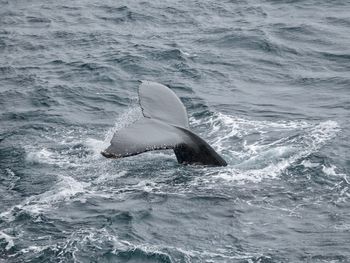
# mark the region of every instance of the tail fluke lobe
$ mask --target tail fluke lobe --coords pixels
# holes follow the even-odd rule
[[[182,127],[189,128],[187,112],[185,107],[181,101],[172,90],[165,86],[161,84],[149,81],[142,81],[138,91],[139,95],[139,102],[142,109],[143,115],[148,118],[156,119],[164,122],[170,124]]]
[[[109,155],[111,157],[118,158],[130,156],[153,150],[172,149],[178,144],[182,142],[182,138],[177,132],[176,128],[163,122],[147,118],[142,118],[129,126],[118,131],[114,135],[111,141],[111,145],[103,152],[107,153],[103,156]]]

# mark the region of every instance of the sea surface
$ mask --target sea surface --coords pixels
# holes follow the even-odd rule
[[[350,262],[350,1],[302,0],[162,1],[104,1],[0,0],[0,262],[248,262]],[[228,163],[227,167],[184,166],[178,164],[172,151],[151,152],[118,160],[105,159],[99,152],[107,147],[114,132],[141,118],[137,94],[139,80],[150,80],[166,84],[179,96],[187,109],[192,130],[206,140]]]

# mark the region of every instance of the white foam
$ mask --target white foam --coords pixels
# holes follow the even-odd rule
[[[27,161],[34,163],[52,163],[52,155],[54,154],[45,148],[43,148],[35,152],[28,152],[27,155]]]
[[[16,177],[15,173],[9,168],[6,168],[5,170],[10,177],[11,178],[12,178]]]
[[[39,203],[55,203],[60,201],[69,199],[79,193],[83,193],[85,190],[90,184],[85,182],[75,180],[73,177],[60,175],[59,178],[59,182],[55,185],[53,189],[46,192],[38,196],[37,195],[38,199],[37,199]]]
[[[336,176],[338,175],[335,170],[337,167],[334,165],[332,165],[328,167],[324,165],[322,166],[322,170],[326,175],[331,176]]]
[[[136,189],[141,189],[146,192],[153,192],[157,187],[156,183],[149,180],[140,180],[142,181],[138,181],[140,182],[133,187]]]
[[[41,194],[31,196],[26,199],[21,203],[11,208],[11,209],[0,214],[0,217],[5,218],[9,220],[13,220],[12,211],[15,209],[20,209],[26,211],[31,214],[39,214],[47,210],[51,209],[54,204],[61,202],[66,201],[70,199],[77,194],[85,192],[90,183],[80,182],[68,176],[59,176],[59,180],[57,184],[54,185],[52,189]]]
[[[137,249],[147,254],[155,254],[162,255],[166,257],[171,257],[166,253],[162,251],[176,251],[183,255],[185,262],[191,262],[194,257],[202,258],[205,257],[208,261],[208,258],[212,258],[217,260],[217,258],[221,258],[229,261],[240,259],[248,259],[257,256],[259,254],[236,254],[235,256],[231,256],[232,248],[213,248],[213,251],[206,251],[200,250],[200,251],[184,248],[166,245],[157,245],[144,243],[140,244],[136,244],[123,240],[117,238],[113,238],[114,245],[113,248],[113,253],[116,254],[120,253],[121,251],[125,252],[126,251],[134,251]],[[212,262],[210,259],[208,262]]]
[[[69,151],[65,154],[60,153],[62,152],[56,152],[48,149],[44,147],[42,148],[35,148],[28,146],[25,147],[26,155],[26,161],[30,163],[37,164],[47,164],[57,166],[64,168],[70,168],[79,166],[74,161],[70,155]]]
[[[345,185],[342,189],[340,195],[343,196],[345,195],[346,196],[350,197],[350,195],[348,192],[349,188],[346,185],[350,185],[350,183],[345,173],[337,172],[338,168],[335,165],[331,164],[330,166],[322,165],[322,169],[323,173],[329,176],[334,177],[339,177],[344,179],[344,181],[338,184],[340,188],[344,183]]]
[[[208,118],[199,120],[191,117],[191,124],[196,128],[207,127],[210,143],[217,150],[225,154],[224,157],[228,159],[229,165],[221,170],[213,172],[213,178],[229,181],[259,181],[265,178],[275,178],[297,161],[320,149],[327,142],[334,137],[340,129],[336,121],[326,121],[319,123],[314,123],[303,121],[259,121],[240,118],[220,113],[217,113]],[[241,161],[230,165],[230,157]],[[306,161],[302,163],[305,167],[316,165]],[[252,135],[254,140],[248,143],[247,138],[251,140]],[[326,169],[326,172],[333,172]],[[233,141],[236,146],[233,146]]]
[[[31,245],[33,246],[30,246],[26,248],[20,250],[22,254],[23,253],[30,253],[28,252],[38,253],[50,247],[49,245],[47,246],[37,246]]]
[[[308,141],[308,145],[314,149],[312,150],[316,150],[323,146],[326,142],[335,137],[335,136],[340,130],[340,128],[337,122],[328,120],[330,121],[328,121],[322,122],[312,127],[305,136],[305,139],[309,140]]]
[[[89,149],[91,149],[95,157],[100,157],[101,155],[100,153],[109,146],[109,142],[106,140],[100,140],[91,138],[87,138],[85,142],[85,145],[88,146]]]
[[[14,237],[10,236],[5,233],[1,231],[0,232],[0,239],[6,239],[4,240],[8,243],[7,244],[5,248],[7,250],[11,249],[14,245]]]
[[[96,183],[100,183],[109,181],[113,181],[125,176],[127,173],[127,171],[120,171],[122,172],[117,172],[113,174],[103,173],[95,180]]]
[[[305,167],[308,168],[314,168],[319,166],[319,163],[314,163],[308,160],[303,160],[301,164]]]
[[[8,176],[5,181],[6,182],[8,183],[7,188],[8,186],[8,189],[12,190],[15,186],[17,181],[21,179],[20,178],[19,176],[16,176],[15,172],[11,169],[10,168],[6,168],[5,171],[6,172]]]

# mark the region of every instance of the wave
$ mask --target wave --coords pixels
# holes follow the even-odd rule
[[[259,262],[270,257],[261,253],[233,252],[231,247],[220,249],[214,247],[206,250],[198,249],[190,249],[183,246],[177,246],[153,244],[141,241],[130,241],[121,237],[111,229],[106,227],[99,229],[86,227],[75,230],[64,240],[55,244],[49,245],[42,244],[38,245],[33,245],[15,252],[11,257],[16,258],[28,254],[33,258],[43,258],[47,261],[54,260],[64,260],[70,259],[79,262],[93,253],[96,260],[103,261],[105,260],[141,262],[162,262],[166,263],[175,262],[201,262],[204,260],[217,261],[221,261],[225,262],[230,261],[245,260]],[[8,238],[9,242],[12,239]]]

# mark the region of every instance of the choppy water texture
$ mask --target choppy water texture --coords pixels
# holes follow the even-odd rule
[[[350,3],[346,1],[116,1],[1,1],[0,11],[0,262],[350,262],[350,161],[349,125],[350,113]],[[106,160],[99,153],[108,143],[114,131],[138,119],[141,115],[137,102],[137,80],[152,80],[168,85],[177,93],[188,109],[192,129],[208,141],[230,164],[225,168],[214,168],[178,165],[171,151],[149,153],[120,160]]]

